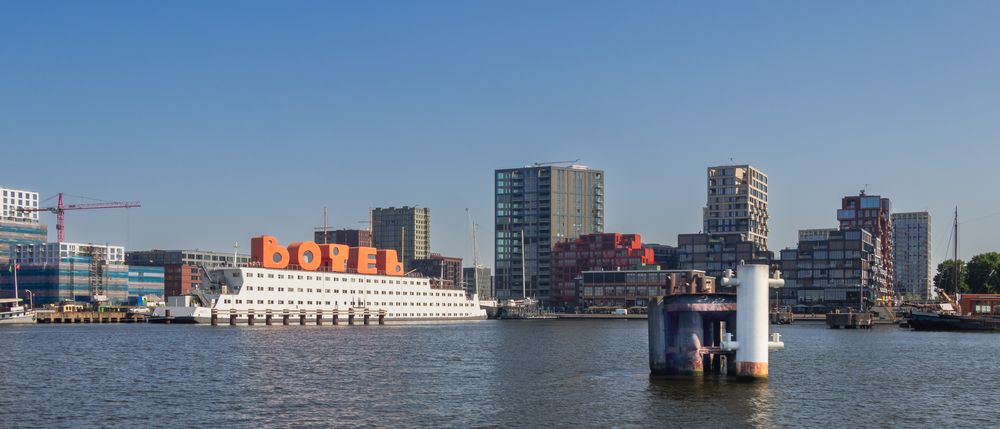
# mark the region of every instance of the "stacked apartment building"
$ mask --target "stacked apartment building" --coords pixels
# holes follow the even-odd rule
[[[725,269],[735,269],[739,262],[769,264],[773,259],[773,253],[767,250],[768,224],[768,176],[761,170],[749,165],[727,165],[707,168],[707,203],[703,211],[703,232],[695,234],[678,234],[677,267],[684,270],[703,270],[711,276],[722,276]]]
[[[854,228],[826,230],[824,235],[814,231],[801,235],[797,248],[784,249],[780,253],[780,265],[786,286],[778,291],[781,305],[792,307],[794,311],[802,313],[810,312],[821,313],[837,308],[857,310],[863,306],[869,308],[887,296],[888,290],[886,273],[884,269],[881,240],[864,228]]]

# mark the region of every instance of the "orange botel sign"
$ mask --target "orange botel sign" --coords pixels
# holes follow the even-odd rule
[[[312,242],[295,242],[286,247],[280,245],[275,237],[266,235],[251,238],[251,260],[266,268],[284,269],[290,265],[303,270],[313,271],[320,270],[336,272],[355,272],[361,274],[381,274],[393,276],[403,276],[403,265],[399,260],[395,250],[381,250],[371,247],[351,247],[340,244],[319,244]]]

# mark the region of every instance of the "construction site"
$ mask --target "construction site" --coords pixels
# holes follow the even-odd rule
[[[139,202],[106,202],[66,204],[63,193],[56,194],[56,205],[44,206],[37,193],[4,189],[3,230],[10,239],[8,243],[1,243],[5,249],[6,268],[0,276],[0,286],[3,296],[15,296],[14,289],[18,292],[16,296],[23,297],[32,308],[69,302],[83,303],[95,308],[133,304],[144,301],[147,296],[163,298],[163,270],[146,267],[130,268],[125,261],[125,247],[115,245],[66,242],[66,211],[140,207]],[[39,212],[50,212],[56,215],[57,241],[47,242],[47,227],[39,222]]]

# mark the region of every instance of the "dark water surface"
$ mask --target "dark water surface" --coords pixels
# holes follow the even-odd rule
[[[779,328],[788,349],[771,353],[770,381],[752,384],[710,380],[651,380],[648,371],[645,321],[569,321],[543,320],[357,327],[236,327],[129,325],[44,325],[0,328],[0,427],[445,427],[1000,427],[1000,334],[910,332],[891,326],[869,331],[828,330],[820,323],[803,323]]]

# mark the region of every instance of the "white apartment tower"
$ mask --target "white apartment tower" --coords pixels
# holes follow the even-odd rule
[[[730,165],[707,168],[707,205],[704,209],[704,232],[708,234],[728,234],[737,233],[744,234],[746,241],[757,243],[763,250],[767,250],[768,222],[768,176],[760,170],[748,165]]]
[[[0,220],[5,221],[39,223],[39,212],[35,211],[31,212],[23,212],[18,209],[37,209],[39,206],[38,193],[28,191],[4,188],[0,188],[0,198],[2,198],[0,205]]]
[[[913,212],[909,213],[892,213],[895,278],[895,289],[897,294],[914,296],[923,299],[929,299],[934,297],[933,289],[932,256],[930,246],[931,231],[930,216],[928,212]]]

